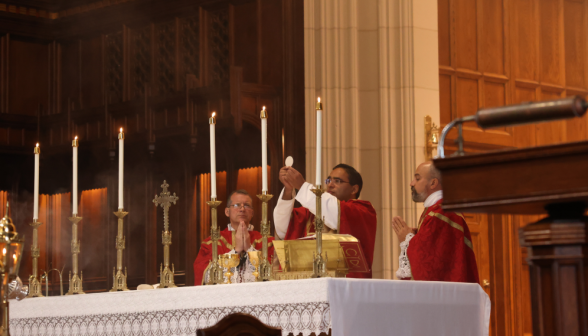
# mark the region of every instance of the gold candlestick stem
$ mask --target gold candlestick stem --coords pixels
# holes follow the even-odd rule
[[[218,252],[217,248],[220,237],[220,231],[217,224],[217,208],[222,202],[217,200],[216,198],[211,198],[211,201],[206,202],[211,209],[211,231],[212,253],[212,259],[210,264],[208,268],[208,280],[206,284],[209,285],[223,284],[223,270],[219,263]]]
[[[38,246],[38,227],[43,224],[35,219],[34,218],[33,223],[29,224],[33,227],[33,240],[31,248],[32,264],[32,274],[29,278],[29,292],[26,297],[43,297],[42,292],[42,287],[38,277],[38,259],[40,256],[40,250]]]
[[[268,206],[268,202],[274,196],[263,191],[263,193],[257,196],[262,202],[262,218],[261,222],[262,246],[262,256],[259,262],[259,272],[258,281],[269,281],[273,279],[272,274],[272,269],[268,254],[268,238],[270,234],[270,224],[267,218]]]
[[[310,277],[314,278],[327,277],[328,275],[326,268],[326,261],[327,257],[323,258],[322,253],[322,233],[324,226],[324,220],[322,216],[322,195],[324,192],[321,185],[317,185],[312,191],[316,196],[316,214],[315,218],[316,250],[315,257],[313,265],[313,275]]]
[[[169,229],[169,208],[173,202],[174,205],[179,198],[178,198],[174,192],[173,197],[168,190],[169,186],[164,179],[162,186],[163,190],[159,197],[156,195],[153,201],[157,207],[158,204],[163,208],[164,222],[164,230],[162,233],[162,241],[164,253],[164,261],[162,265],[160,265],[160,284],[159,289],[164,288],[172,288],[177,287],[174,282],[174,265],[172,264],[170,269],[169,247],[172,242],[172,233]]]
[[[77,229],[78,224],[82,219],[82,217],[78,217],[77,214],[73,214],[72,217],[67,218],[72,222],[72,239],[71,243],[72,261],[72,270],[70,273],[69,289],[66,295],[80,294],[84,294],[82,285],[83,281],[83,275],[80,271],[80,276],[78,276],[78,256],[80,252],[80,241],[78,240]]]
[[[113,213],[118,217],[118,230],[116,239],[115,244],[117,251],[117,267],[113,271],[113,288],[109,291],[113,292],[118,291],[128,291],[127,284],[127,276],[126,267],[123,275],[123,252],[125,248],[125,238],[123,234],[124,230],[123,231],[124,223],[123,218],[129,214],[122,209],[118,209],[118,211]]]

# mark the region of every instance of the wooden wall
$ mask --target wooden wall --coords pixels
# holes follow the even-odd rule
[[[506,105],[530,101],[550,100],[573,95],[588,96],[588,0],[438,0],[441,124],[446,124],[455,118],[473,114],[480,108]],[[489,284],[485,289],[492,299],[491,331],[495,335],[523,335],[532,333],[528,269],[525,250],[520,248],[518,242],[518,228],[537,219],[537,217],[468,215],[467,219],[472,232],[481,281],[487,280]],[[484,131],[471,124],[463,125],[467,152],[477,152],[498,149],[537,146],[588,139],[588,118],[577,119],[517,127],[509,127]]]
[[[240,170],[261,165],[259,111],[265,105],[269,112],[268,139],[271,193],[279,194],[277,173],[285,155],[293,155],[304,168],[303,20],[301,0],[133,0],[112,2],[80,0],[66,2],[27,0],[0,13],[0,154],[6,164],[0,165],[0,190],[6,190],[13,205],[12,216],[19,231],[31,238],[33,175],[33,145],[41,143],[40,189],[43,225],[40,230],[42,245],[40,265],[42,269],[70,267],[70,224],[67,218],[71,210],[71,141],[75,135],[80,138],[79,161],[82,250],[79,267],[84,270],[84,289],[90,292],[112,288],[112,269],[116,262],[114,243],[116,233],[117,175],[118,154],[116,138],[120,126],[125,129],[125,209],[131,213],[125,218],[126,247],[124,263],[128,268],[130,288],[142,283],[156,283],[162,258],[162,210],[152,205],[153,196],[161,192],[160,186],[165,179],[180,199],[170,210],[170,225],[173,235],[170,252],[178,285],[193,284],[192,265],[209,223],[201,213],[210,209],[199,205],[208,193],[202,187],[202,176],[210,171],[208,118],[213,111],[217,111],[217,169],[226,175],[221,196],[239,187],[251,187],[251,183],[241,183]],[[26,281],[31,270],[29,238],[20,277]]]

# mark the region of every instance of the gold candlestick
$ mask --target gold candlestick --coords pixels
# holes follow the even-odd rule
[[[217,208],[222,202],[217,200],[216,198],[211,198],[211,201],[206,202],[211,209],[211,223],[212,221],[211,230],[212,254],[212,259],[209,266],[208,270],[209,274],[207,283],[205,284],[209,285],[224,284],[223,275],[223,270],[219,263],[218,252],[217,248],[220,237],[220,231],[217,224]]]
[[[267,219],[268,205],[269,200],[274,196],[270,194],[266,191],[261,194],[256,196],[262,201],[262,218],[261,223],[262,245],[262,254],[261,259],[259,262],[259,272],[258,281],[269,281],[273,279],[272,274],[272,269],[268,254],[268,238],[270,234],[270,224]]]
[[[71,243],[72,261],[72,271],[70,271],[69,280],[69,289],[66,295],[80,294],[84,294],[82,285],[83,281],[83,273],[80,272],[80,276],[78,278],[78,255],[80,252],[80,242],[77,236],[77,227],[78,223],[82,220],[82,217],[78,217],[77,214],[73,214],[72,217],[67,218],[72,222],[72,239]],[[73,276],[71,275],[73,270]]]
[[[33,240],[31,248],[32,264],[32,274],[29,278],[29,292],[26,297],[43,297],[42,292],[41,284],[38,277],[38,259],[40,255],[40,250],[38,246],[38,227],[43,224],[35,219],[33,219],[33,223],[29,224],[33,227]]]
[[[316,210],[315,223],[316,245],[316,249],[313,266],[313,273],[311,277],[314,278],[327,277],[328,275],[326,268],[327,256],[323,259],[322,252],[322,233],[324,226],[324,220],[322,217],[322,195],[324,192],[321,185],[317,185],[315,189],[312,189],[312,191],[316,196]]]
[[[110,291],[112,292],[117,291],[128,291],[127,284],[127,274],[126,267],[123,275],[123,252],[125,248],[125,238],[123,234],[123,227],[124,225],[123,218],[129,214],[122,209],[118,209],[118,211],[113,213],[118,217],[118,231],[115,244],[117,251],[117,267],[113,271],[113,287]]]
[[[157,288],[172,288],[177,287],[174,282],[174,266],[172,263],[170,271],[169,251],[169,247],[172,243],[172,233],[169,229],[169,208],[173,202],[174,206],[179,198],[178,198],[174,192],[173,197],[168,190],[169,186],[164,179],[162,186],[163,190],[159,197],[156,195],[153,201],[157,207],[158,204],[163,208],[164,222],[164,230],[162,233],[162,241],[164,253],[164,261],[162,265],[160,265],[160,286]]]

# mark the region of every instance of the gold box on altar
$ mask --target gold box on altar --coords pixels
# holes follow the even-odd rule
[[[369,268],[359,241],[355,237],[345,234],[333,234],[323,233],[322,238],[322,246],[323,256],[326,260],[327,274],[332,277],[345,277],[348,272],[369,272]],[[313,266],[314,256],[316,252],[316,242],[313,236],[295,240],[274,240],[273,244],[282,270],[274,272],[273,276],[275,280],[285,280],[306,279],[311,278],[313,271]]]

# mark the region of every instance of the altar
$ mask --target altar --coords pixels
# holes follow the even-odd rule
[[[10,302],[10,331],[13,336],[34,335],[196,335],[196,330],[214,325],[226,315],[239,312],[255,316],[265,323],[282,329],[282,335],[306,335],[332,332],[334,336],[357,335],[489,335],[490,299],[478,284],[458,283],[332,278],[316,279],[246,283],[242,284],[172,288],[160,290],[114,292],[69,296],[33,298]]]

